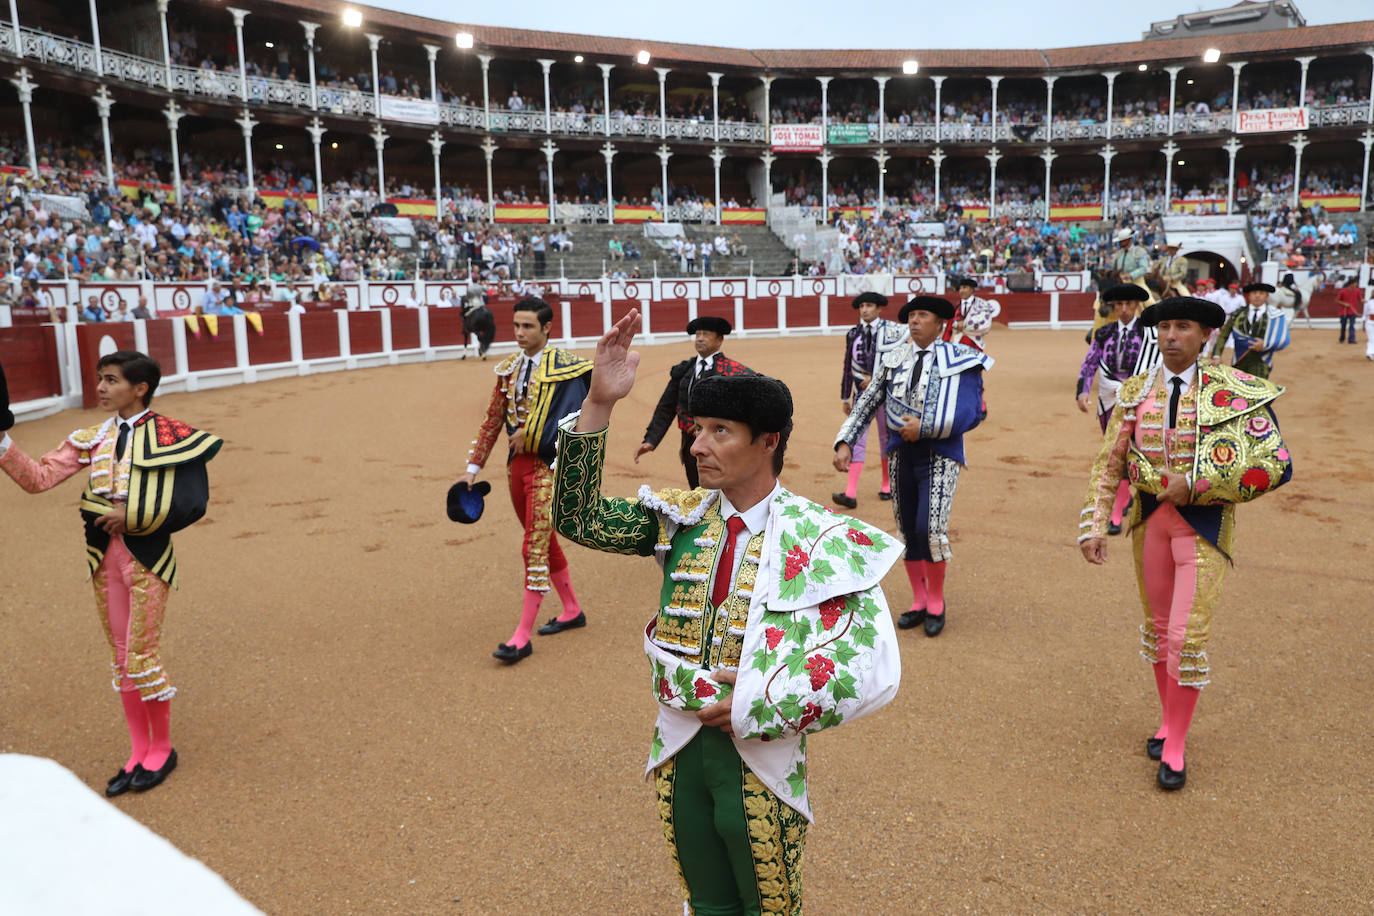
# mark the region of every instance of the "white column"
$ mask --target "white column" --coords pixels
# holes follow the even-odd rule
[[[999,84],[1003,77],[1001,76],[988,76],[991,87],[991,117],[990,121],[991,125],[991,142],[995,143],[997,139],[996,127],[997,125],[997,93]]]
[[[713,148],[710,154],[713,163],[714,177],[715,223],[719,226],[722,222],[721,215],[721,205],[720,182],[721,165],[727,154],[718,146]]]
[[[89,8],[93,39],[93,44],[97,75],[103,77],[103,57],[98,18],[95,0],[89,0]]]
[[[657,154],[661,163],[661,195],[662,199],[661,222],[667,222],[667,211],[669,206],[667,169],[669,159],[672,154],[665,142],[658,147]]]
[[[488,219],[494,222],[494,212],[495,204],[494,197],[493,174],[492,168],[494,155],[497,145],[491,137],[487,135],[481,145],[485,159]]]
[[[672,71],[668,68],[654,67],[659,79],[660,103],[660,137],[666,139],[667,135],[666,124],[666,77]]]
[[[9,0],[10,15],[13,39],[13,44],[12,53],[17,57],[23,58],[23,45],[17,9],[17,4],[16,0]],[[166,0],[158,0],[161,4]]]
[[[718,143],[720,139],[719,126],[719,82],[724,74],[717,72],[709,72],[708,75],[710,77],[712,85],[713,107],[713,141]]]
[[[116,188],[113,170],[111,148],[111,138],[109,124],[111,108],[114,102],[106,86],[101,85],[93,98],[97,106],[99,116],[101,123],[105,167],[106,185],[113,194]]]
[[[1106,101],[1107,109],[1106,132],[1106,137],[1109,141],[1113,135],[1113,112],[1114,82],[1116,77],[1120,75],[1118,71],[1110,71],[1103,74],[1107,81],[1107,94]]]
[[[876,76],[874,78],[878,86],[878,100],[879,122],[878,140],[880,144],[886,141],[885,133],[886,123],[885,98],[885,86],[890,77],[884,76]]]
[[[1366,121],[1370,123],[1374,123],[1374,67],[1371,68],[1370,92],[1370,99],[1366,117]],[[1371,58],[1371,62],[1374,63],[1374,48],[1370,48],[1365,51]]]
[[[822,190],[821,203],[823,215],[822,224],[828,224],[829,218],[829,208],[828,166],[834,157],[827,149],[823,149],[821,154],[817,157],[821,163]]]
[[[554,158],[558,148],[551,140],[546,140],[541,148],[546,158],[548,201],[548,219],[551,224],[556,220],[556,203],[554,197]]]
[[[1294,180],[1293,192],[1291,205],[1296,208],[1300,203],[1301,181],[1301,167],[1303,151],[1309,143],[1305,135],[1299,133],[1288,144],[1294,149],[1295,155]],[[1228,214],[1230,209],[1228,204]]]
[[[437,55],[440,49],[438,45],[424,44],[422,46],[426,50],[431,87],[431,99],[437,105],[440,100],[437,88],[436,65],[436,61]]]
[[[387,197],[384,168],[384,157],[383,153],[385,142],[389,137],[379,121],[374,123],[374,128],[370,135],[374,142],[377,159],[379,203],[386,203]]]
[[[822,141],[823,144],[828,142],[828,84],[833,78],[829,76],[815,77],[820,84],[821,92]]]
[[[934,115],[935,141],[938,145],[941,139],[941,102],[942,84],[946,77],[944,76],[931,76],[935,89]]]
[[[603,77],[603,119],[604,135],[608,137],[611,135],[610,122],[610,97],[609,80],[611,72],[614,68],[614,64],[600,63],[597,65],[601,69]]]
[[[1234,133],[1238,131],[1239,114],[1239,87],[1241,71],[1247,62],[1243,61],[1233,61],[1228,63],[1233,71],[1233,89],[1231,98],[1233,114],[1232,131]]]
[[[1176,88],[1178,75],[1183,68],[1179,66],[1163,68],[1168,72],[1170,81],[1169,100],[1168,136],[1172,136],[1175,130]]]
[[[321,144],[323,135],[326,131],[318,117],[314,117],[306,128],[312,139],[314,157],[316,192],[316,214],[323,217],[326,205],[324,185],[322,179]]]
[[[318,110],[318,96],[315,63],[315,35],[320,26],[316,23],[304,20],[299,20],[305,35],[308,59],[308,74],[309,78],[311,106],[312,110]]]
[[[163,110],[169,130],[173,168],[174,199],[179,206],[182,200],[182,188],[179,156],[178,127],[179,120],[184,116],[181,110],[174,100],[170,100]]]
[[[1299,56],[1294,59],[1300,64],[1301,70],[1297,107],[1305,107],[1307,103],[1305,99],[1309,66],[1312,61],[1316,59],[1315,56]]]
[[[994,145],[985,156],[989,160],[990,168],[989,205],[989,221],[996,219],[996,179],[997,163],[1003,157]]]
[[[435,130],[430,134],[429,141],[433,154],[435,198],[435,214],[436,220],[442,220],[444,215],[440,169],[440,153],[444,143],[439,131]]]
[[[1374,146],[1374,129],[1368,129],[1358,138],[1365,150],[1363,164],[1360,203],[1360,211],[1365,213],[1367,206],[1370,169],[1371,151]]]
[[[878,166],[877,193],[877,204],[873,213],[875,217],[883,212],[886,206],[885,187],[885,181],[886,165],[889,157],[885,149],[880,148],[874,156]]]
[[[550,75],[551,67],[554,63],[554,59],[538,59],[538,63],[541,65],[543,78],[545,119],[545,133],[551,133],[551,102]]]
[[[370,52],[373,89],[374,93],[374,116],[380,119],[381,115],[378,58],[378,51],[381,35],[367,33],[366,37],[368,41]]]
[[[1048,222],[1051,217],[1051,195],[1052,163],[1057,155],[1048,144],[1040,153],[1041,158],[1045,160],[1044,205],[1044,212],[1043,219]]]
[[[157,8],[159,14],[163,53],[163,60],[167,91],[171,92],[173,88],[172,69],[170,54],[170,45],[167,21],[167,16],[169,0],[157,0]]]
[[[933,149],[930,157],[934,167],[934,208],[938,211],[940,207],[941,197],[941,185],[940,181],[941,173],[941,166],[946,156],[940,147],[937,146]]]
[[[247,108],[243,108],[239,117],[234,121],[240,126],[244,141],[246,172],[249,196],[249,206],[256,197],[256,189],[251,140],[253,129],[258,122],[253,118]]]
[[[34,139],[31,109],[33,91],[38,85],[31,80],[31,73],[25,66],[18,69],[17,78],[11,78],[10,82],[15,86],[23,111],[30,175],[35,178],[39,177],[36,159],[36,147]]]
[[[493,55],[479,54],[478,56],[482,72],[483,96],[484,122],[484,130],[491,131],[490,111],[489,66]],[[490,155],[487,162],[490,163]]]
[[[766,223],[771,223],[771,208],[770,208],[772,189],[771,180],[771,166],[777,157],[770,151],[766,151],[760,156],[764,169],[764,178],[765,198],[761,203],[765,210],[765,217]]]
[[[605,161],[606,173],[606,200],[608,224],[613,226],[615,222],[614,214],[615,210],[612,175],[612,162],[616,152],[616,147],[607,140],[600,149]]]
[[[1057,80],[1058,76],[1043,76],[1046,86],[1047,91],[1046,104],[1045,133],[1045,139],[1047,143],[1051,142],[1053,138],[1052,126],[1053,120],[1052,116],[1053,112],[1053,88],[1054,84]]]
[[[1111,162],[1118,151],[1109,143],[1104,145],[1097,153],[1103,158],[1104,164],[1103,210],[1102,217],[1105,221],[1111,219],[1111,201],[1110,186]]]
[[[245,17],[250,13],[246,10],[229,7],[227,9],[233,17],[237,44],[240,81],[240,98],[246,104],[249,98],[247,89],[246,70],[246,62],[243,35],[243,25]]]
[[[762,81],[764,91],[763,96],[763,107],[762,120],[764,124],[765,132],[764,142],[767,143],[771,142],[771,84],[774,79],[772,75],[762,75],[758,78]]]
[[[1166,157],[1164,192],[1165,197],[1163,215],[1171,214],[1172,196],[1172,170],[1176,155],[1180,148],[1172,139],[1162,145],[1161,151]]]
[[[1228,153],[1229,158],[1227,196],[1227,214],[1230,215],[1233,209],[1236,162],[1236,156],[1242,145],[1235,137],[1231,137],[1223,147]]]

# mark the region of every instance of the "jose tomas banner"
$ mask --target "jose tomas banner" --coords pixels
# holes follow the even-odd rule
[[[774,151],[817,152],[823,148],[824,135],[822,126],[817,124],[785,125],[771,125],[771,147]]]
[[[1274,108],[1239,112],[1238,133],[1247,133],[1283,131],[1301,131],[1309,128],[1307,108]]]

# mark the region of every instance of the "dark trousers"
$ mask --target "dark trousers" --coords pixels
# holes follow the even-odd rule
[[[1356,315],[1340,315],[1340,342],[1347,342],[1347,327],[1348,329],[1348,342],[1352,344],[1356,342]]]
[[[545,276],[546,255],[545,251],[539,250],[533,251],[535,273],[537,277],[542,278]]]
[[[699,485],[699,477],[696,458],[690,453],[694,440],[694,435],[682,430],[681,437],[680,458],[685,471],[689,489],[696,489]]]

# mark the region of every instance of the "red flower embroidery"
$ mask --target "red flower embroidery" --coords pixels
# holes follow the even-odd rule
[[[774,627],[768,627],[765,632],[766,641],[769,649],[776,649],[781,640],[785,634],[784,630]]]
[[[808,703],[805,708],[803,714],[797,724],[797,731],[802,731],[810,724],[818,720],[822,712],[821,707],[813,703]]]
[[[810,681],[812,690],[818,690],[827,683],[834,671],[835,667],[833,661],[817,653],[807,661],[805,667],[810,673]]]
[[[824,629],[829,630],[835,625],[845,609],[847,596],[841,596],[823,602],[820,606],[820,613]]]
[[[671,699],[673,695],[668,679],[660,676],[657,687],[660,698],[666,700]]]
[[[1217,390],[1213,395],[1212,400],[1213,405],[1217,407],[1226,407],[1230,405],[1235,396],[1233,392],[1225,389]]]
[[[847,532],[847,538],[852,542],[862,546],[872,546],[873,543],[870,537],[860,530],[853,528],[849,528]]]
[[[694,695],[697,699],[701,699],[713,696],[717,693],[717,688],[711,683],[703,678],[698,678],[694,684]]]
[[[1259,490],[1267,490],[1269,486],[1270,480],[1269,474],[1264,470],[1258,467],[1249,469],[1242,475],[1240,483],[1244,487],[1249,487]]]
[[[790,581],[802,572],[801,571],[810,565],[809,555],[797,545],[790,549],[785,560],[784,581]]]

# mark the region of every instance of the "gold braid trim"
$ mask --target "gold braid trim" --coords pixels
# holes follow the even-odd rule
[[[553,519],[557,532],[581,545],[605,552],[645,556],[652,555],[659,530],[657,516],[643,507],[638,500],[601,497],[606,434],[604,430],[593,433],[573,433],[567,424],[559,429],[558,456],[554,470]]]
[[[785,916],[802,916],[802,860],[808,823],[804,816],[783,802],[761,782],[755,774],[741,761],[743,772],[741,788],[761,913]]]
[[[673,796],[675,781],[675,760],[670,758],[654,770],[658,810],[663,834],[668,846],[674,869],[681,887],[684,900],[691,901],[690,892],[681,867],[675,833],[673,814]]]

